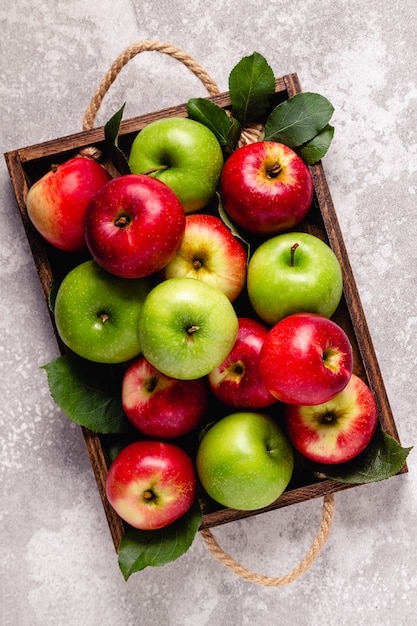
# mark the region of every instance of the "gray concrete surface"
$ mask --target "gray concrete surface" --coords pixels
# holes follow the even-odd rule
[[[334,105],[335,139],[323,162],[402,443],[409,447],[417,442],[416,404],[417,334],[417,234],[416,221],[417,127],[416,36],[417,6],[413,0],[375,0],[371,3],[317,0],[284,3],[274,0],[219,3],[199,0],[120,1],[4,0],[0,4],[0,99],[2,152],[78,132],[85,109],[99,81],[117,55],[129,44],[144,39],[161,39],[182,48],[200,62],[225,91],[229,71],[238,60],[256,50],[267,56],[276,76],[297,71],[304,90],[322,92]],[[417,611],[417,464],[415,451],[409,456],[409,474],[337,494],[334,525],[329,542],[310,571],[291,585],[276,589],[260,588],[240,579],[212,558],[199,536],[184,557],[162,568],[148,569],[123,582],[80,430],[58,411],[49,395],[42,365],[59,354],[4,162],[0,166],[1,186],[0,301],[0,623],[4,626],[223,626],[293,626],[413,625]],[[222,546],[248,567],[271,576],[289,572],[304,555],[319,524],[321,502],[312,501],[219,528],[215,533]],[[96,123],[101,124],[126,100],[126,118],[186,101],[189,97],[206,95],[201,83],[175,60],[148,52],[126,66],[104,101]]]

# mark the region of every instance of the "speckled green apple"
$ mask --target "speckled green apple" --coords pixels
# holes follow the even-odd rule
[[[189,213],[199,210],[209,203],[216,191],[223,165],[223,155],[219,142],[211,130],[202,124],[188,118],[172,117],[153,121],[138,133],[132,144],[129,157],[129,167],[134,174],[146,173],[164,182],[175,192],[182,204],[185,212]]]
[[[118,363],[127,361],[139,354],[141,350],[138,333],[138,324],[141,308],[150,287],[146,279],[126,279],[115,276],[105,271],[92,259],[77,266],[66,275],[58,289],[54,309],[55,321],[58,333],[65,344],[76,354],[91,361],[103,363]]]
[[[254,412],[237,412],[226,416],[213,425],[205,434],[198,447],[196,458],[197,473],[204,488],[211,498],[226,507],[243,510],[256,510],[269,505],[281,495],[288,485],[293,473],[294,465],[293,449],[285,433],[270,415]]]
[[[225,294],[217,288],[197,279],[184,277],[166,279],[154,287],[145,300],[141,312],[139,324],[139,339],[143,354],[153,366],[168,376],[184,380],[191,380],[205,376],[224,360],[234,345],[238,331],[238,319],[232,304]]]
[[[294,313],[303,312],[317,313],[329,318],[333,315],[341,299],[343,288],[343,279],[340,263],[330,246],[316,236],[302,232],[291,232],[277,235],[263,242],[254,252],[248,266],[247,279],[247,288],[250,301],[254,309],[261,319],[268,324],[273,325],[285,317]]]

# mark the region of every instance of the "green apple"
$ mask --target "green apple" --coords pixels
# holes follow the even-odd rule
[[[198,447],[196,458],[196,469],[203,487],[212,499],[226,507],[243,510],[256,510],[267,506],[279,498],[290,482],[294,467],[293,449],[285,433],[270,415],[254,412],[237,412],[226,416],[217,422],[205,433]]]
[[[58,289],[54,308],[55,322],[58,333],[64,344],[79,356],[95,362],[104,363],[118,363],[127,361],[139,354],[141,350],[138,333],[138,321],[143,302],[151,289],[146,279],[128,279],[118,277],[105,271],[92,259],[73,268],[64,278]]]
[[[305,312],[316,313],[329,318],[333,315],[341,299],[343,288],[343,279],[340,263],[330,246],[316,236],[302,232],[288,232],[271,238],[263,242],[255,251],[248,265],[247,280],[248,295],[253,308],[262,320],[272,326],[285,317],[294,313]]]
[[[224,360],[234,345],[238,331],[238,319],[232,304],[226,295],[216,287],[194,278],[180,277],[165,280],[154,287],[145,300],[142,309],[139,322],[139,339],[143,354],[153,366],[166,375],[183,380],[190,380],[205,376]]]
[[[186,213],[197,211],[207,205],[214,195],[218,185],[223,164],[223,155],[219,142],[211,130],[204,125],[188,118],[172,117],[153,121],[143,128],[135,138],[132,144],[128,161],[131,172],[135,174],[146,173],[163,181],[175,192],[181,202]]]

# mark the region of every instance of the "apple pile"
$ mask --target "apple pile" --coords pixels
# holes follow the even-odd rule
[[[56,166],[27,191],[27,212],[34,225],[49,244],[69,254],[84,253],[84,260],[75,263],[60,283],[53,308],[57,332],[69,351],[88,361],[119,368],[122,375],[119,389],[123,410],[137,435],[114,458],[107,477],[107,498],[122,519],[133,527],[148,530],[162,528],[187,513],[200,489],[221,506],[250,511],[271,505],[289,485],[294,472],[295,452],[318,463],[341,464],[362,452],[371,441],[379,419],[372,391],[354,372],[352,347],[345,330],[332,319],[342,297],[343,280],[340,262],[325,241],[304,231],[301,224],[313,204],[314,186],[309,168],[294,150],[281,143],[261,139],[224,155],[218,140],[208,127],[188,118],[171,117],[151,122],[134,138],[129,157],[130,172],[113,178],[101,164],[80,156]],[[192,453],[181,442],[193,437]]]

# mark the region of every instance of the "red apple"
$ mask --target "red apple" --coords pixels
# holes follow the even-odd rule
[[[232,233],[222,220],[218,217],[206,214],[194,214],[186,216],[186,224],[184,237],[180,248],[177,254],[164,269],[164,278],[183,277],[196,278],[217,287],[226,294],[230,301],[234,301],[242,291],[246,279],[247,253],[245,247]]]
[[[319,463],[334,464],[345,462],[350,460],[362,452],[370,442],[375,432],[378,422],[378,412],[376,403],[373,393],[364,381],[353,374],[346,387],[327,402],[313,406],[302,406],[286,405],[284,413],[286,427],[289,438],[296,449],[307,458]]]
[[[269,406],[277,402],[276,398],[267,390],[260,376],[258,364],[262,346],[269,332],[268,328],[253,319],[242,317],[238,319],[239,325],[237,338],[233,348],[223,363],[213,370],[208,377],[209,384],[213,393],[220,401],[228,406],[239,408],[261,408]]]
[[[273,396],[285,403],[299,405],[314,405],[328,401],[346,386],[351,376],[353,368],[353,353],[349,338],[343,329],[332,320],[318,314],[308,313],[297,313],[284,318],[271,329],[262,347],[259,363],[260,374],[265,385]]]
[[[123,377],[122,386],[122,403],[125,414],[134,426],[143,433],[151,437],[160,438],[174,438],[187,434],[196,428],[202,421],[208,401],[208,391],[205,379],[196,379],[189,381],[184,381],[166,376],[149,363],[145,357],[141,357],[130,365]]]
[[[110,273],[126,278],[138,278],[150,275],[162,269],[176,254],[181,244],[185,228],[185,215],[181,204],[174,192],[163,182],[145,175],[128,174],[112,180],[97,192],[87,208],[85,219],[85,232],[87,245],[95,261]]]
[[[185,451],[175,444],[155,441],[137,441],[123,448],[110,466],[106,482],[106,492],[108,500],[120,517],[133,527],[143,530],[153,530],[167,526],[186,513],[194,502],[196,491],[196,477],[193,463]]]
[[[306,216],[312,203],[314,188],[312,177],[306,163],[290,148],[277,142],[269,141],[259,141],[239,148],[233,152],[224,165],[220,182],[220,193],[223,206],[233,221],[248,232],[256,234],[274,234],[293,228]]]
[[[92,159],[81,157],[75,157],[59,165],[53,165],[50,170],[30,187],[27,195],[26,204],[29,217],[35,227],[45,240],[55,247],[67,252],[76,253],[84,251],[86,247],[84,229],[84,218],[87,207],[94,194],[110,180],[111,176],[104,167]]]

